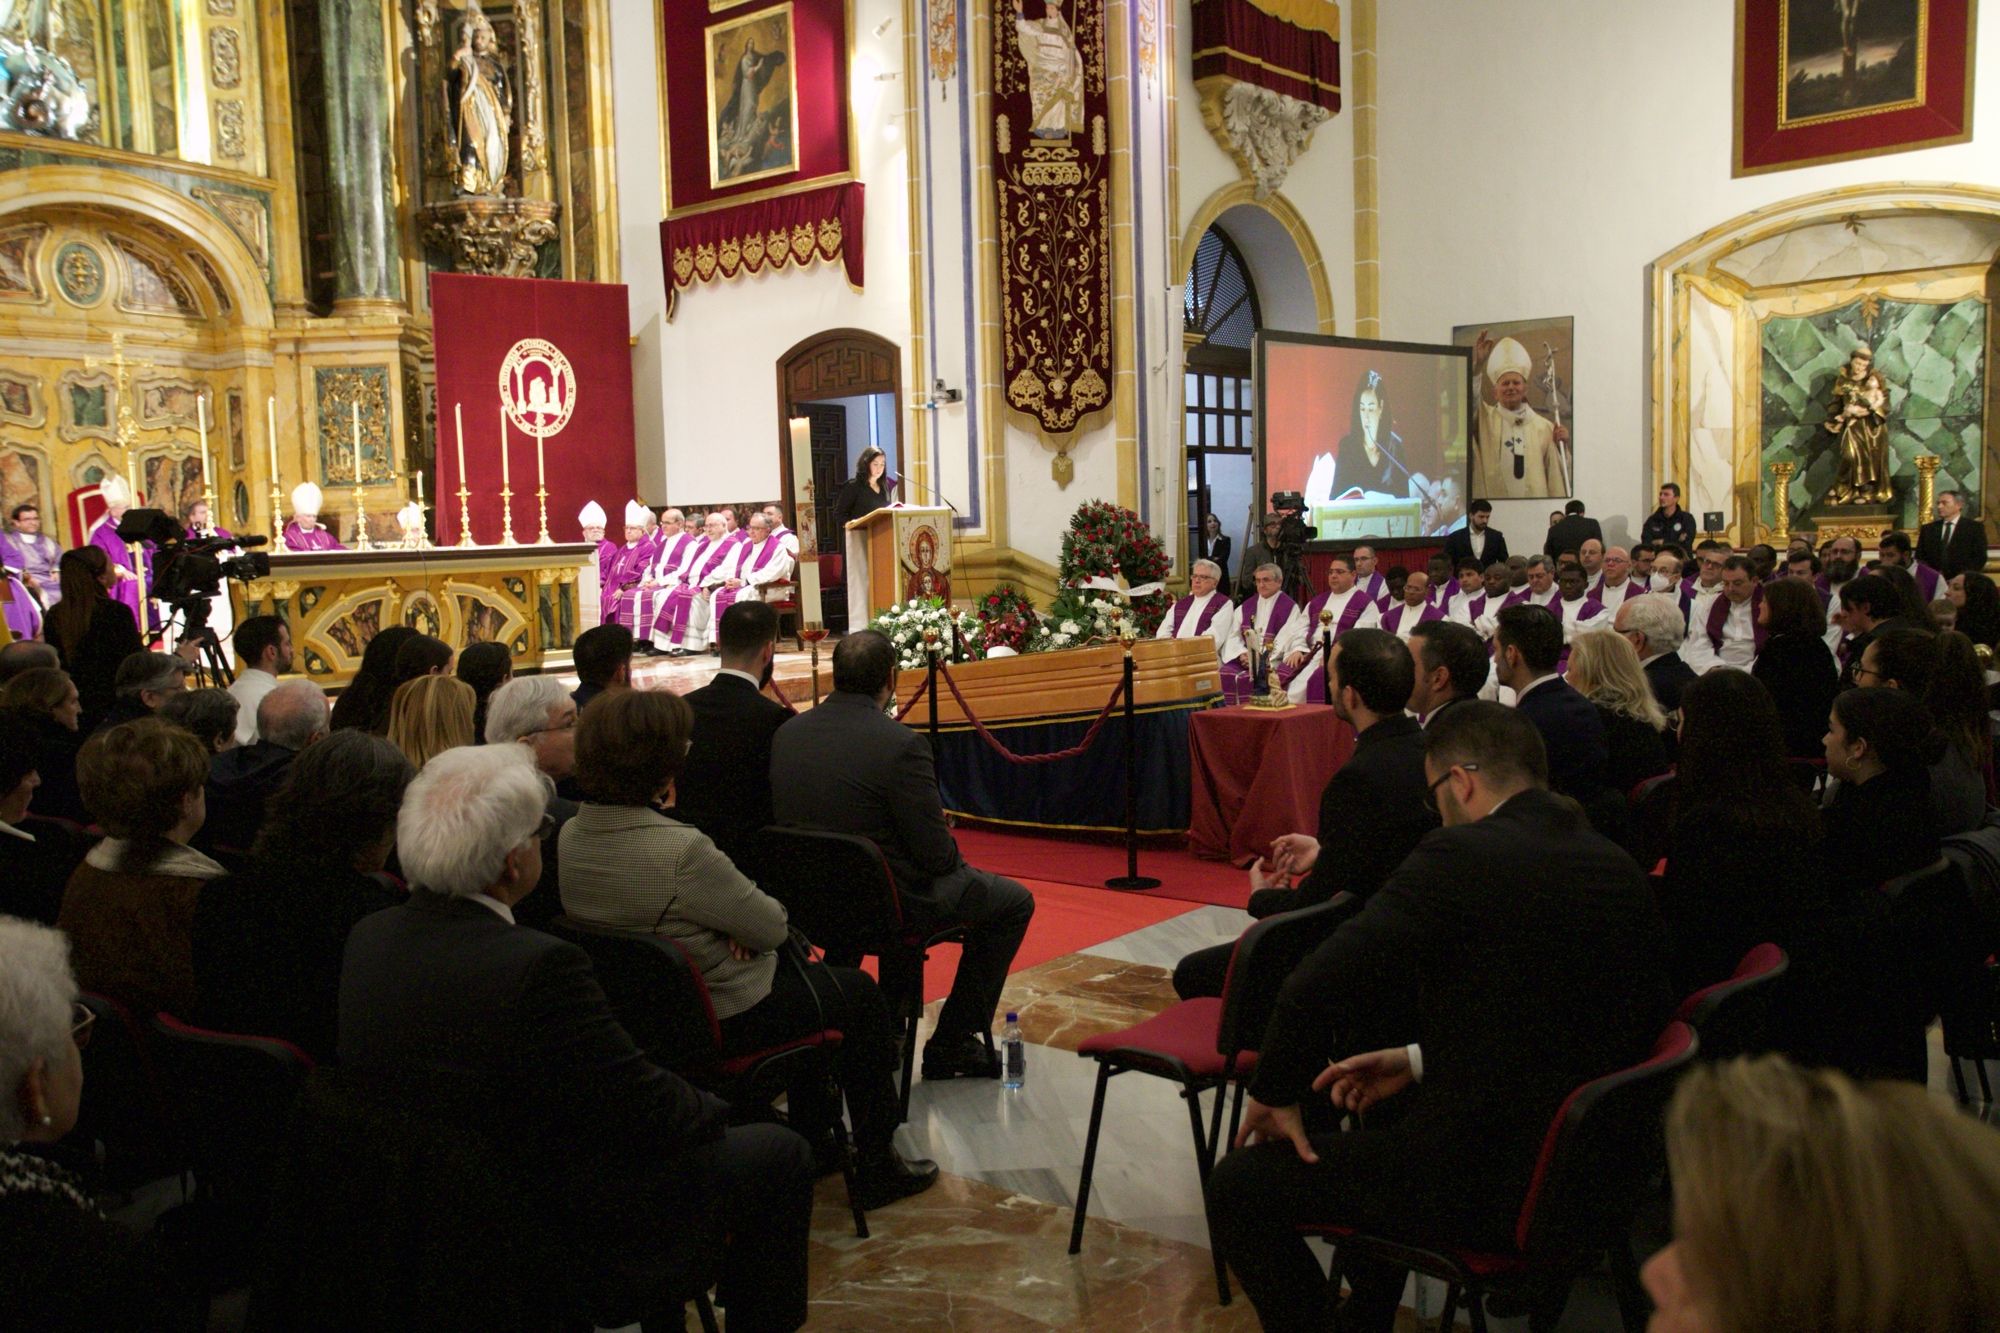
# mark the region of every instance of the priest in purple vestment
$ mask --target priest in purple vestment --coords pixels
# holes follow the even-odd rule
[[[283,545],[288,552],[310,552],[343,550],[347,549],[329,530],[319,525],[319,516],[323,502],[323,493],[318,485],[309,481],[295,487],[291,496],[293,517],[283,530]]]

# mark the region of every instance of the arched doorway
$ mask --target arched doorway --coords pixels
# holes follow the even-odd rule
[[[1220,224],[1211,227],[1198,241],[1183,292],[1184,383],[1183,429],[1186,463],[1188,550],[1196,552],[1205,515],[1216,514],[1237,552],[1245,549],[1254,505],[1254,431],[1251,344],[1263,322],[1257,289],[1244,256]]]
[[[796,494],[790,424],[795,417],[809,420],[818,554],[839,559],[844,555],[844,535],[833,523],[833,507],[842,483],[852,476],[862,450],[873,445],[888,455],[890,474],[903,476],[900,429],[902,406],[899,347],[881,337],[858,329],[836,329],[817,334],[795,345],[777,360],[780,474],[784,502],[789,505]],[[826,596],[823,602],[832,628],[842,628],[845,598]]]

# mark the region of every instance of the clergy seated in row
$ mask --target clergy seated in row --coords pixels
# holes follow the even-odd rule
[[[1378,568],[1378,555],[1370,545],[1359,545],[1354,550],[1351,563],[1355,582],[1379,608],[1389,596],[1390,588],[1386,575]]]
[[[1531,605],[1553,610],[1561,595],[1555,583],[1555,564],[1547,556],[1535,555],[1524,559],[1519,572],[1525,581],[1516,585],[1497,604],[1489,601],[1482,616],[1474,622],[1477,630],[1489,640],[1495,636],[1500,611],[1514,606]],[[1516,572],[1510,567],[1510,575]]]
[[[1321,653],[1355,628],[1378,626],[1382,610],[1364,581],[1362,563],[1373,564],[1373,552],[1362,546],[1351,559],[1338,553],[1330,558],[1327,573],[1327,591],[1311,600],[1300,618],[1301,639],[1287,689],[1292,702],[1327,703],[1323,666],[1317,659],[1306,669],[1308,656],[1317,641],[1328,640]],[[1321,613],[1330,613],[1332,618],[1327,628],[1322,628]]]
[[[1766,627],[1762,619],[1763,588],[1748,557],[1732,555],[1723,559],[1718,594],[1702,599],[1690,622],[1682,654],[1690,668],[1699,676],[1722,665],[1749,671],[1764,640]]]
[[[1215,561],[1199,558],[1190,568],[1190,593],[1176,601],[1155,631],[1158,639],[1191,639],[1206,636],[1213,640],[1219,663],[1228,664],[1237,655],[1230,650],[1236,639],[1236,608],[1220,588],[1221,566]]]
[[[1480,630],[1482,638],[1490,638],[1490,628],[1480,628],[1488,622],[1489,613],[1496,613],[1510,592],[1511,571],[1505,562],[1495,562],[1486,566],[1483,571],[1470,567],[1461,570],[1460,579],[1461,590],[1447,604],[1447,618]]]
[[[1307,650],[1304,615],[1282,587],[1282,574],[1275,564],[1263,564],[1254,573],[1255,594],[1245,600],[1235,614],[1236,637],[1240,650],[1237,658],[1223,665],[1221,676],[1226,703],[1243,704],[1256,690],[1250,674],[1258,656],[1268,656],[1271,667],[1275,667],[1281,687],[1289,684],[1302,664]]]
[[[795,567],[796,540],[788,547],[784,535],[773,531],[770,516],[761,510],[751,514],[742,540],[736,544],[730,556],[707,581],[711,599],[710,623],[719,626],[722,617],[733,604],[768,601],[776,589],[789,586]]]
[[[1411,571],[1405,582],[1401,600],[1388,606],[1380,612],[1380,627],[1406,642],[1419,623],[1447,618],[1445,609],[1431,593],[1430,576],[1426,571]]]
[[[1721,594],[1723,564],[1731,552],[1720,543],[1711,540],[1702,542],[1695,555],[1696,568],[1692,576],[1683,579],[1680,589],[1680,603],[1684,621],[1692,627],[1701,624],[1711,601]]]
[[[320,486],[309,481],[301,483],[293,489],[291,496],[293,515],[282,533],[284,550],[288,552],[322,552],[348,549],[330,531],[320,525],[319,518],[324,498]]]
[[[601,589],[602,623],[621,625],[638,635],[644,630],[636,618],[640,612],[654,608],[661,589],[652,580],[653,567],[664,539],[653,510],[635,500],[629,500],[624,509],[624,543],[611,560],[609,573]]]
[[[1597,628],[1609,628],[1609,621],[1602,603],[1589,591],[1587,571],[1578,563],[1565,563],[1557,573],[1558,598],[1549,608],[1563,624],[1565,643],[1572,642],[1578,633]]]
[[[1628,599],[1645,594],[1648,590],[1644,580],[1634,576],[1632,556],[1624,546],[1611,546],[1604,551],[1601,573],[1590,585],[1590,592],[1602,605],[1607,613],[1613,613]]]
[[[653,649],[675,656],[703,651],[709,643],[713,621],[711,601],[714,582],[736,553],[736,544],[729,540],[726,514],[718,511],[707,514],[701,534],[686,546],[665,583],[658,610],[648,628]]]

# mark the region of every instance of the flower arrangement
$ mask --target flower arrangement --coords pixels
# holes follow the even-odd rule
[[[971,614],[960,612],[954,613],[941,598],[934,598],[916,599],[893,606],[876,617],[869,627],[888,637],[897,650],[899,670],[924,670],[929,666],[925,634],[930,631],[949,658],[955,629],[961,650],[958,661],[983,655],[979,645],[980,624]]]
[[[1033,606],[1025,594],[1011,584],[1001,583],[979,600],[976,612],[981,650],[986,653],[997,647],[1005,647],[1017,653],[1030,651],[1040,623]]]
[[[1030,647],[1035,651],[1048,651],[1117,641],[1126,612],[1124,606],[1113,597],[1092,590],[1069,588],[1061,592],[1037,627]]]
[[[1121,580],[1129,588],[1165,580],[1171,561],[1159,539],[1135,512],[1106,501],[1087,501],[1078,508],[1063,539],[1060,563],[1061,591],[1049,617],[1071,620],[1090,598],[1099,597],[1118,606],[1119,598],[1079,586],[1091,578]],[[1151,636],[1173,603],[1171,595],[1163,591],[1132,599],[1131,607],[1140,637]]]

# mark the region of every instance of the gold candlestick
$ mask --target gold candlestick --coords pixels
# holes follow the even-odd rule
[[[362,444],[360,430],[359,405],[358,401],[351,403],[352,456],[353,476],[352,497],[355,519],[354,549],[364,551],[372,549],[367,528],[363,487],[362,462]]]
[[[538,436],[536,441],[537,449],[537,493],[539,516],[539,536],[535,544],[545,546],[554,544],[549,528],[546,502],[548,494],[545,484],[544,459],[544,440]]]
[[[275,476],[270,491],[272,513],[274,522],[273,543],[280,551],[284,551],[284,531],[286,526],[283,516],[283,495]]]
[[[514,494],[509,485],[504,484],[499,494],[503,504],[503,525],[502,546],[517,546],[513,532],[511,518],[511,500]]]
[[[456,434],[458,474],[460,478],[460,485],[457,491],[461,510],[461,535],[456,545],[461,548],[470,548],[477,545],[473,536],[469,508],[469,490],[466,483],[462,417],[462,408],[460,404],[454,403],[454,418]]]
[[[1933,518],[1936,487],[1936,476],[1942,461],[1940,456],[1926,454],[1917,456],[1914,461],[1919,474],[1919,492],[1917,506],[1917,515],[1912,534],[1924,524]]]

